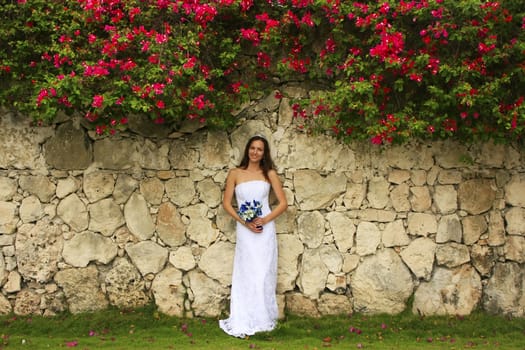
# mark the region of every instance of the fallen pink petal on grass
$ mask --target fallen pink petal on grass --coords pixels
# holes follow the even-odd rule
[[[74,340],[76,341],[72,341],[66,342],[66,346],[69,347],[74,347],[78,346],[78,341]]]

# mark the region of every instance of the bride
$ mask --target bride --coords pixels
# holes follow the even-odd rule
[[[276,296],[277,266],[277,240],[274,219],[287,210],[287,203],[281,182],[278,176],[271,156],[268,142],[263,135],[255,135],[248,140],[240,165],[229,172],[226,181],[223,202],[224,209],[237,221],[236,234],[236,244],[233,268],[229,318],[219,321],[219,325],[227,334],[242,338],[263,331],[270,331],[274,329],[278,315]],[[262,205],[262,214],[252,220],[244,220],[239,212],[233,206],[231,202],[235,193],[239,209],[243,203],[256,201]],[[274,191],[278,203],[273,209],[269,207],[269,197],[270,189]]]

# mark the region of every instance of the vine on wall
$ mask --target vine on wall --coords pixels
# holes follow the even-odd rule
[[[70,115],[80,114],[100,133],[113,133],[126,126],[128,116],[139,113],[149,115],[154,122],[176,126],[187,118],[199,120],[213,127],[230,128],[238,122],[233,111],[264,89],[279,83],[298,81],[315,88],[308,98],[293,102],[293,108],[301,126],[312,132],[329,132],[347,142],[354,139],[366,139],[375,144],[401,142],[415,138],[458,138],[466,140],[493,139],[500,141],[521,140],[525,127],[525,13],[521,0],[484,1],[478,0],[350,1],[330,0],[213,0],[89,0],[67,1],[17,0],[1,6],[0,12],[4,20],[0,26],[0,103],[12,107],[42,123],[52,121],[60,111]]]

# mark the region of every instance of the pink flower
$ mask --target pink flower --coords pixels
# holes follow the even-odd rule
[[[336,44],[333,38],[332,39],[331,37],[327,39],[325,43],[325,47],[328,53],[334,53],[336,49]]]
[[[121,70],[125,71],[130,70],[136,67],[138,65],[130,58],[127,59],[127,60],[120,65]]]
[[[238,81],[239,82],[232,83],[231,86],[233,92],[235,93],[239,93],[242,86],[242,82]]]
[[[141,51],[145,52],[149,51],[150,43],[149,41],[143,40],[142,42],[141,40],[142,48],[141,46]]]
[[[381,135],[378,135],[374,136],[371,140],[372,144],[378,145],[382,144],[382,139]],[[353,331],[357,333],[357,330]]]
[[[205,99],[204,95],[201,94],[193,99],[193,106],[200,110],[204,108],[206,106]]]
[[[196,57],[192,56],[190,57],[189,57],[187,61],[183,64],[183,68],[186,69],[191,69],[195,66],[197,59]]]
[[[443,8],[439,8],[438,10],[432,10],[431,13],[433,17],[440,19],[443,17]]]
[[[46,89],[41,89],[38,95],[37,100],[37,106],[40,106],[42,101],[49,96],[48,90]]]
[[[165,84],[161,83],[154,83],[152,86],[155,93],[155,94],[159,95],[163,93],[164,92]]]
[[[206,27],[208,22],[210,22],[214,19],[217,14],[218,13],[216,8],[208,4],[201,4],[203,5],[198,5],[194,8],[195,18],[195,22],[199,24],[203,27]]]
[[[241,36],[245,39],[252,42],[254,46],[255,46],[259,45],[260,41],[259,33],[255,29],[251,28],[247,29],[241,28]]]
[[[167,34],[163,34],[157,33],[155,39],[157,44],[163,44],[167,42],[168,40],[168,36]]]
[[[101,135],[103,134],[107,127],[104,125],[98,125],[97,127],[96,125],[95,131],[97,135]]]
[[[92,107],[97,108],[98,108],[102,107],[104,100],[104,99],[103,95],[96,95],[93,97],[92,106]]]
[[[301,22],[305,24],[310,27],[313,27],[315,25],[311,17],[311,13],[309,12],[305,13],[305,14],[301,20]]]
[[[269,33],[273,27],[274,28],[279,27],[280,23],[278,20],[271,19],[267,13],[263,13],[255,16],[257,20],[265,22],[266,26],[265,25],[264,33]]]
[[[62,43],[67,43],[72,42],[72,40],[69,36],[63,35],[62,34],[59,38],[59,42]]]
[[[263,52],[258,52],[257,55],[257,59],[258,65],[264,68],[269,68],[271,63],[270,64],[271,60],[269,55]]]
[[[153,64],[155,64],[159,63],[159,56],[158,54],[154,54],[148,57],[148,61]]]
[[[241,0],[240,2],[241,10],[244,12],[248,11],[253,5],[253,0]]]
[[[84,118],[85,117],[88,121],[92,122],[96,121],[98,119],[98,115],[89,111],[85,114]]]
[[[412,73],[409,77],[411,81],[421,82],[423,79],[421,74],[419,74]]]

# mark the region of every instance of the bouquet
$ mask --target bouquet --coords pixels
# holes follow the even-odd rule
[[[262,204],[258,201],[256,200],[252,200],[254,201],[246,201],[240,205],[240,207],[238,211],[239,216],[244,220],[247,222],[251,222],[252,221],[256,218],[262,215]],[[263,228],[260,226],[258,226],[258,228]]]

